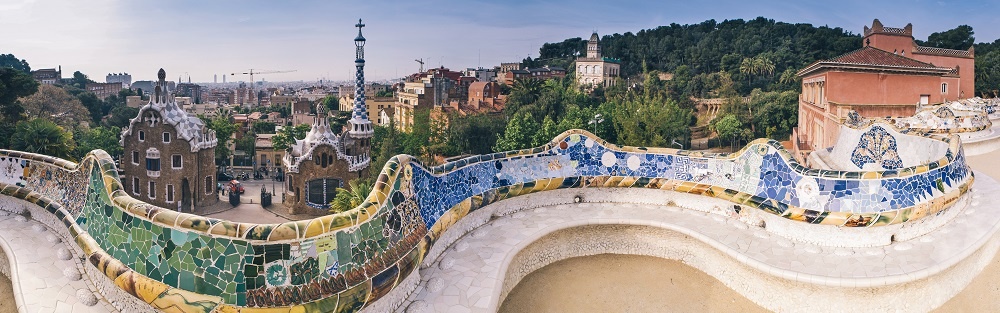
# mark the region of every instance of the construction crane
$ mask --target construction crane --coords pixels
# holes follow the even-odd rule
[[[420,64],[420,67],[419,72],[422,73],[424,72],[424,65],[425,63],[422,58],[413,60]]]
[[[255,90],[255,86],[254,75],[267,74],[274,74],[295,72],[297,70],[259,70],[251,69],[246,72],[238,73],[231,73],[230,75],[234,76],[238,74],[245,75],[249,75],[251,80],[250,89],[250,94],[254,97],[256,97]],[[248,94],[248,98],[251,97]]]
[[[251,80],[251,87],[254,83],[254,79],[253,77],[254,75],[265,74],[271,74],[288,73],[297,71],[295,70],[277,70],[279,71],[271,70],[258,70],[250,69],[249,71],[240,73],[232,73],[229,75],[235,75],[240,74],[245,75],[249,75]]]

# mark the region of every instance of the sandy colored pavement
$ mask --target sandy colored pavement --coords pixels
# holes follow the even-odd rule
[[[9,278],[8,278],[0,274],[0,313],[17,313],[12,287],[12,283]]]
[[[608,254],[570,258],[546,266],[526,276],[511,292],[498,311],[506,313],[525,312],[768,312],[762,308],[730,289],[714,278],[692,267],[676,261],[647,256]]]
[[[718,280],[695,268],[676,261],[645,256],[604,254],[593,256],[572,258],[555,262],[528,275],[513,289],[500,308],[500,312],[765,312],[767,311],[727,287]],[[933,312],[941,313],[954,312],[1000,312],[1000,254],[998,254],[983,271],[961,292]],[[1000,150],[984,155],[966,157],[969,165],[978,171],[1000,181]]]

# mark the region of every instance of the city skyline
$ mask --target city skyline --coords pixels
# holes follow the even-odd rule
[[[602,35],[638,31],[663,25],[697,23],[710,19],[751,19],[761,16],[778,21],[838,27],[857,34],[876,17],[888,26],[901,27],[908,23],[915,23],[914,35],[917,39],[964,24],[974,27],[977,42],[991,42],[1000,37],[1000,18],[989,15],[999,4],[982,1],[962,2],[953,1],[800,3],[719,1],[713,7],[690,3],[593,2],[579,3],[564,1],[545,3],[522,1],[499,3],[434,1],[422,3],[361,3],[349,5],[305,0],[288,5],[265,2],[127,2],[108,0],[88,2],[25,0],[0,5],[0,27],[18,30],[0,33],[0,42],[6,42],[4,52],[27,60],[33,69],[62,67],[66,78],[78,70],[101,82],[108,73],[129,72],[135,80],[153,80],[157,69],[165,67],[172,77],[195,82],[212,82],[214,75],[227,76],[227,82],[249,81],[248,76],[228,74],[256,70],[296,70],[290,73],[254,76],[256,80],[278,81],[349,80],[353,75],[353,25],[359,17],[366,21],[368,76],[372,81],[396,78],[416,72],[420,66],[413,59],[423,59],[428,67],[444,66],[458,71],[467,67],[488,67],[538,56],[538,49],[543,43],[588,36],[595,29]]]

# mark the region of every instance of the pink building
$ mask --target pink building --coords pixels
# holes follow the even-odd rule
[[[793,131],[794,149],[803,153],[832,146],[839,133],[839,127],[852,109],[864,117],[909,116],[915,114],[919,105],[939,103],[974,96],[974,50],[955,50],[917,46],[912,36],[912,25],[908,24],[905,28],[884,27],[876,18],[871,28],[865,27],[862,48],[829,60],[818,61],[799,71],[798,76],[802,78],[802,90],[799,103],[798,127]]]

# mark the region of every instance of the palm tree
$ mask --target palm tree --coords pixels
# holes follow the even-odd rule
[[[743,74],[748,78],[748,87],[751,83],[751,75],[756,73],[756,70],[754,66],[754,62],[753,58],[744,58],[741,62],[739,70]]]
[[[63,158],[69,158],[76,145],[71,134],[53,122],[45,119],[37,118],[31,120],[19,122],[16,125],[14,134],[11,138],[11,149],[42,154]]]
[[[753,64],[757,74],[763,75],[764,74],[773,75],[775,68],[775,64],[771,60],[766,57],[762,55],[759,55],[754,58]]]
[[[330,203],[330,213],[339,213],[344,212],[359,206],[366,199],[373,189],[373,185],[368,179],[356,179],[349,182],[350,190],[342,188],[336,188],[336,195]]]

